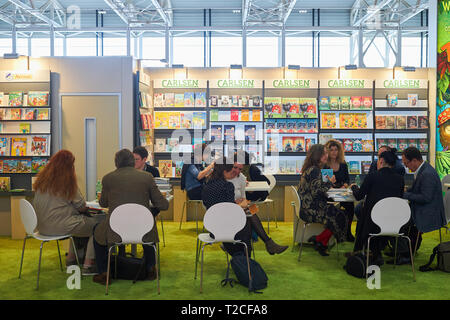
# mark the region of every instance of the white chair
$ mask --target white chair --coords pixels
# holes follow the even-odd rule
[[[204,250],[205,246],[221,242],[239,244],[244,245],[247,260],[250,286],[252,281],[250,271],[248,249],[246,243],[240,240],[235,240],[234,238],[237,233],[244,228],[247,219],[245,213],[241,207],[233,203],[219,203],[214,205],[207,210],[203,220],[205,228],[214,235],[214,240],[209,233],[202,233],[198,235],[196,252],[197,250],[195,269],[195,280],[197,276],[197,269],[200,246],[200,241],[203,243],[201,247],[201,270],[200,293],[202,293],[203,277]],[[228,264],[227,276],[229,271],[229,262]]]
[[[370,240],[372,237],[387,236],[396,238],[396,243],[394,255],[394,268],[396,263],[397,251],[397,242],[399,237],[405,238],[409,241],[410,255],[414,281],[416,282],[413,256],[411,242],[410,238],[401,233],[400,232],[400,228],[410,220],[411,215],[411,211],[407,200],[395,197],[390,197],[378,201],[372,209],[371,216],[373,222],[380,227],[381,231],[377,234],[369,234],[367,245],[367,260],[366,266],[369,267],[369,262]],[[366,271],[366,278],[368,278],[368,274]]]
[[[442,186],[442,190],[444,193],[444,195],[447,194],[448,187],[444,185],[446,184],[450,184],[450,174],[448,174],[442,178],[441,182]]]
[[[47,236],[40,234],[38,230],[35,230],[37,226],[37,217],[34,209],[30,202],[22,198],[19,203],[20,209],[20,216],[26,232],[24,239],[19,275],[19,279],[21,278],[21,274],[23,262],[26,240],[29,238],[33,238],[41,241],[40,250],[38,269],[37,280],[37,285],[36,289],[39,290],[39,282],[41,262],[42,255],[42,251],[44,243],[51,241],[56,241],[58,250],[60,266],[62,272],[63,270],[60,251],[59,244],[59,240],[64,240],[69,238],[71,240],[76,258],[77,264],[81,269],[78,257],[77,252],[73,239],[71,235]]]
[[[277,223],[277,219],[274,200],[267,197],[264,201],[255,201],[254,204],[259,205],[265,205],[267,208],[271,203],[276,225],[276,227],[278,227]],[[268,192],[269,193],[268,197],[274,188],[276,185],[276,181],[275,177],[271,174],[267,174],[263,175],[269,180],[269,186],[270,188]],[[270,215],[268,211],[267,213],[267,219],[268,225],[267,232],[270,233],[270,225],[269,227],[270,219]]]
[[[106,294],[108,294],[110,267],[111,251],[118,246],[129,244],[138,244],[152,246],[155,251],[155,258],[156,264],[155,264],[157,279],[157,285],[158,295],[160,292],[158,255],[157,245],[153,242],[143,242],[142,237],[154,228],[154,218],[150,210],[143,206],[138,204],[131,203],[129,204],[124,204],[119,206],[111,213],[110,224],[111,229],[121,237],[122,242],[113,244],[109,249],[108,254],[107,276],[106,287]]]
[[[198,205],[203,206],[203,201],[201,200],[193,200],[187,199],[183,204],[182,214],[179,227],[179,230],[181,230],[181,227],[183,219],[185,209],[186,207],[186,216],[187,218],[187,213],[189,206],[189,204],[194,204],[195,206],[195,214],[196,228],[197,236],[199,232],[198,229]]]
[[[446,229],[446,231],[447,233],[449,229],[448,225],[450,222],[450,193],[446,193],[444,197],[444,206],[446,218],[447,224],[444,228]],[[442,242],[441,229],[440,227],[440,242]]]

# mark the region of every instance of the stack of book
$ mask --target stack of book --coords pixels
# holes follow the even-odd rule
[[[375,117],[376,129],[428,129],[428,116],[418,116],[410,115],[412,116],[386,115],[379,115]]]
[[[319,109],[322,110],[371,110],[373,105],[372,97],[368,96],[321,96],[319,99]]]
[[[223,96],[211,95],[210,98],[210,107],[228,108],[231,107],[252,107],[254,108],[261,107],[261,97],[256,95],[252,96],[242,95],[243,96],[235,95],[230,96],[228,95],[221,95]]]
[[[265,118],[317,118],[317,98],[292,98],[270,97],[265,97],[264,102]]]
[[[206,92],[186,92],[181,94],[169,93],[154,93],[154,108],[169,107],[167,108],[174,107],[187,107],[206,108]]]

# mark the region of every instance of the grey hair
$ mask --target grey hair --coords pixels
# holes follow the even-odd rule
[[[115,165],[117,169],[124,167],[134,167],[135,162],[133,153],[130,150],[126,149],[122,149],[115,154]]]

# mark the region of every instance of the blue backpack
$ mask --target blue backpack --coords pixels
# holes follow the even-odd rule
[[[249,257],[251,277],[252,279],[250,284],[249,280],[247,260],[245,254],[237,254],[232,257],[231,262],[231,266],[240,284],[246,287],[251,291],[257,293],[263,293],[257,290],[261,290],[267,287],[268,278],[265,272],[259,263]]]

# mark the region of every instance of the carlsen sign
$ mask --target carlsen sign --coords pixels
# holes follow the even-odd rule
[[[373,82],[372,80],[360,79],[328,79],[324,80],[320,80],[320,84],[321,88],[340,89],[371,89],[373,86]]]
[[[271,80],[267,80],[265,81],[266,85],[266,88],[283,89],[317,89],[318,87],[318,80],[300,79],[275,79]]]

